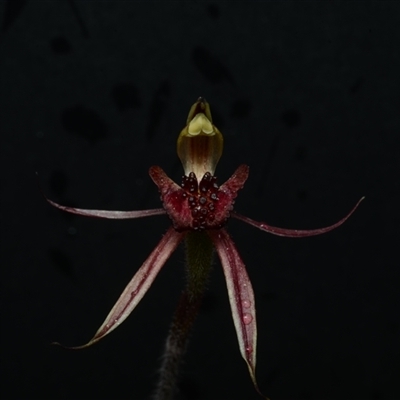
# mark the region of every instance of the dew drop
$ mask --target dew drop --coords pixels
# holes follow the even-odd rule
[[[250,308],[251,304],[252,303],[248,300],[244,300],[242,303],[243,308]]]
[[[253,348],[251,346],[247,346],[246,349],[245,348],[247,354],[251,354],[253,352]]]
[[[244,323],[245,324],[247,325],[251,323],[253,319],[252,315],[248,313],[245,313],[242,318]]]

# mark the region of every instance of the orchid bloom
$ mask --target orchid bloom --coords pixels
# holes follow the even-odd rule
[[[200,97],[190,110],[185,128],[180,133],[177,143],[177,151],[185,172],[180,185],[171,180],[159,166],[152,166],[149,171],[150,176],[159,189],[164,208],[139,211],[121,211],[91,210],[67,207],[47,199],[50,204],[66,212],[92,217],[115,219],[130,219],[167,214],[173,223],[146,260],[133,277],[94,336],[87,344],[73,348],[83,348],[94,344],[119,326],[135,308],[150,287],[162,267],[181,242],[190,231],[204,231],[209,237],[214,245],[220,259],[225,277],[233,320],[237,335],[241,354],[247,364],[253,383],[258,391],[255,375],[257,330],[256,325],[256,311],[253,289],[244,264],[234,243],[224,227],[230,217],[235,218],[275,235],[289,237],[307,237],[329,232],[344,223],[355,210],[362,199],[355,206],[349,214],[331,226],[310,230],[293,230],[274,227],[262,222],[258,222],[234,212],[233,207],[238,191],[244,187],[250,168],[246,165],[240,165],[230,178],[219,187],[214,172],[222,153],[223,143],[222,134],[212,122],[209,104]]]

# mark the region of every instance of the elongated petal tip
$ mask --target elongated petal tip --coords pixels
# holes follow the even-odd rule
[[[166,233],[143,264],[136,273],[126,287],[100,327],[92,339],[85,345],[68,347],[61,345],[63,347],[76,350],[88,347],[100,340],[119,326],[130,314],[138,304],[148,290],[161,269],[186,234],[177,232],[174,228],[170,227]],[[60,345],[56,341],[54,344]]]
[[[249,373],[254,387],[256,391],[260,396],[266,400],[270,400],[269,398],[262,393],[258,385],[255,374],[255,366],[251,365],[248,360],[245,360],[247,364],[249,369]]]
[[[207,231],[212,240],[219,256],[225,277],[234,325],[236,330],[240,352],[248,367],[251,379],[256,390],[261,396],[267,399],[261,392],[258,386],[255,374],[256,360],[257,330],[255,300],[251,282],[249,278],[244,264],[232,240],[225,229],[217,231]]]
[[[166,212],[163,208],[156,209],[128,211],[108,210],[87,209],[83,209],[65,206],[53,201],[46,196],[43,191],[40,185],[39,180],[37,180],[38,187],[41,193],[47,202],[54,207],[65,212],[90,217],[108,219],[133,219],[166,214]],[[36,171],[36,175],[38,178],[38,174]]]
[[[256,221],[235,212],[232,213],[232,217],[241,220],[266,232],[279,236],[297,238],[314,236],[326,233],[337,228],[347,221],[351,215],[355,212],[359,205],[365,198],[364,195],[356,204],[350,212],[344,217],[337,222],[331,225],[326,227],[308,230],[289,229],[271,226],[263,222]]]
[[[78,346],[66,346],[58,342],[52,342],[51,345],[53,345],[61,347],[65,349],[72,350],[78,350],[86,348],[90,346],[95,343],[96,343],[97,340],[91,340],[86,344]]]

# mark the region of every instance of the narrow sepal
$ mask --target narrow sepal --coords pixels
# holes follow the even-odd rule
[[[59,209],[69,213],[90,217],[100,218],[107,219],[132,219],[145,217],[166,214],[166,212],[163,208],[133,211],[125,211],[107,210],[85,209],[75,208],[61,205],[49,199],[46,199],[51,205]]]
[[[232,315],[237,335],[241,354],[247,364],[253,384],[258,392],[263,396],[258,387],[255,374],[256,360],[257,329],[256,324],[256,315],[254,295],[253,289],[244,264],[237,250],[235,245],[225,229],[217,231],[207,231],[215,246],[221,262],[227,286]]]
[[[62,205],[49,199],[44,193],[38,182],[39,189],[47,202],[54,207],[66,212],[79,215],[90,217],[109,219],[132,219],[145,217],[166,214],[166,211],[162,208],[145,210],[131,211],[102,210],[90,209],[84,209],[71,207]]]
[[[365,197],[362,197],[348,214],[343,218],[334,224],[326,227],[316,229],[308,230],[304,230],[288,229],[270,226],[263,222],[255,221],[247,217],[232,211],[231,215],[232,217],[238,219],[264,231],[276,235],[286,237],[291,237],[295,238],[304,237],[314,236],[329,232],[329,231],[333,230],[343,224],[354,212]]]
[[[81,349],[90,346],[101,339],[119,326],[129,315],[134,309],[143,297],[153,282],[162,267],[184,237],[184,234],[176,231],[171,227],[166,233],[147,259],[136,273],[123,292],[99,329],[91,340],[85,345],[67,348],[74,349]]]

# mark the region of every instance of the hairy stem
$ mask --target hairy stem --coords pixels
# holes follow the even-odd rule
[[[164,351],[158,384],[154,396],[154,400],[171,400],[176,392],[180,366],[187,347],[188,340],[192,325],[199,311],[202,299],[209,274],[212,261],[213,249],[212,243],[206,232],[189,232],[185,238],[186,250],[186,256],[187,278],[186,285],[181,295],[171,324]]]

